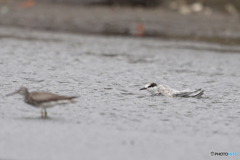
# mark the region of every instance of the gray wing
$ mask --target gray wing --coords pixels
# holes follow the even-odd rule
[[[174,96],[179,97],[186,97],[186,98],[190,97],[201,98],[202,94],[203,96],[204,90],[200,89],[195,89],[197,90],[189,91],[190,90],[186,91],[181,91],[178,93],[174,94]]]
[[[31,99],[32,99],[37,102],[43,102],[50,101],[65,100],[70,100],[77,97],[72,96],[74,97],[63,96],[50,93],[46,92],[31,92],[30,95]]]
[[[180,92],[166,85],[158,85],[158,92],[162,94],[163,96],[168,97],[174,97],[175,95],[176,94]]]

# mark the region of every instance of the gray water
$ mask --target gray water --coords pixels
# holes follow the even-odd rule
[[[0,159],[19,160],[64,160],[68,159],[75,160],[79,159],[90,160],[157,160],[161,159],[168,160],[176,159],[193,160],[212,159],[210,152],[240,152],[240,109],[239,105],[240,73],[240,47],[182,41],[151,39],[143,39],[120,37],[106,37],[44,32],[9,28],[0,28],[0,85]],[[30,91],[47,91],[63,95],[78,96],[77,103],[63,106],[57,106],[48,110],[48,118],[44,119],[41,118],[40,110],[25,104],[19,94],[9,97],[4,96],[16,90],[21,86],[28,87]],[[205,93],[202,99],[186,98],[168,98],[160,96],[150,96],[148,92],[138,90],[150,81],[160,84],[165,84],[177,89],[196,88],[203,88]],[[228,159],[238,159],[239,155],[235,157],[222,157]]]

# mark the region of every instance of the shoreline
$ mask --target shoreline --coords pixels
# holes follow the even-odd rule
[[[199,14],[183,15],[177,13],[163,8],[145,9],[141,8],[119,7],[91,6],[69,5],[46,3],[42,3],[38,2],[33,6],[29,8],[24,8],[18,5],[20,3],[15,3],[7,4],[8,12],[4,14],[0,14],[0,25],[4,27],[14,27],[27,28],[36,30],[59,31],[74,33],[105,35],[117,35],[135,37],[150,37],[166,39],[186,40],[206,42],[229,45],[240,45],[240,22],[239,17],[215,12],[210,15]]]

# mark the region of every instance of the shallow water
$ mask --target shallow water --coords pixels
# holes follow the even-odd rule
[[[109,37],[78,35],[59,33],[40,32],[10,28],[0,28],[1,37],[0,42],[0,78],[1,82],[0,91],[0,159],[39,160],[46,159],[51,160],[80,159],[130,160],[135,159],[140,160],[179,159],[192,160],[212,159],[210,152],[240,152],[240,117],[239,97],[240,81],[240,53],[240,47],[221,46],[212,44],[161,40],[157,39],[140,39],[121,37]],[[5,95],[17,89],[21,86],[28,87],[30,91],[47,91],[64,95],[79,96],[77,103],[52,108],[48,110],[49,118],[44,119],[40,118],[40,110],[29,106],[23,102],[22,97],[18,95],[7,97]],[[177,89],[196,88],[203,88],[205,92],[203,99],[175,98],[168,98],[160,96],[150,96],[148,92],[138,90],[149,82],[166,84]],[[239,157],[228,157],[228,159],[237,159]]]

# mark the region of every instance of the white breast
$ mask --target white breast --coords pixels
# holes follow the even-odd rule
[[[44,102],[39,105],[39,107],[44,108],[48,108],[58,105],[67,104],[73,102],[70,100],[58,100],[56,101]]]

